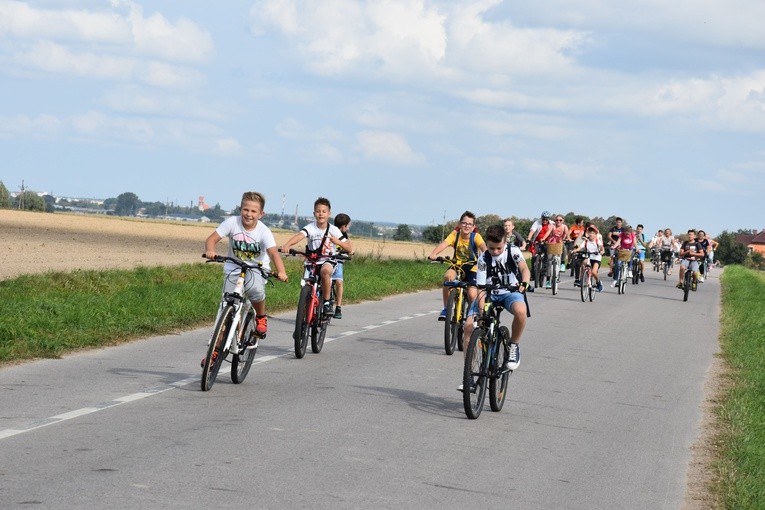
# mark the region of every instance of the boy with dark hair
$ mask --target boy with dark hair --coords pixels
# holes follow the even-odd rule
[[[329,223],[331,208],[330,200],[320,196],[314,203],[314,215],[315,221],[307,225],[280,247],[279,251],[286,254],[292,246],[303,239],[307,239],[307,251],[312,252],[318,255],[317,263],[321,266],[320,273],[322,286],[323,300],[322,313],[326,316],[332,315],[330,299],[331,289],[331,278],[335,265],[329,258],[335,254],[336,246],[340,247],[347,252],[353,252],[350,240],[341,240],[342,232],[335,226]]]
[[[341,310],[344,287],[344,279],[343,262],[339,260],[332,275],[332,280],[335,285],[336,291],[336,306],[334,312],[333,318],[338,319],[342,319],[342,310]],[[344,213],[340,213],[334,217],[334,224],[341,232],[340,240],[347,240],[348,236],[347,233],[351,223],[351,219],[350,216]],[[338,246],[338,252],[344,252],[343,248]]]
[[[520,249],[513,244],[508,242],[502,225],[492,225],[486,229],[486,250],[479,258],[477,264],[476,285],[481,286],[497,277],[504,284],[519,287],[517,291],[502,289],[493,290],[488,297],[492,302],[500,302],[505,310],[509,311],[513,316],[513,321],[510,330],[510,341],[504,370],[514,370],[518,368],[520,361],[519,343],[525,326],[528,313],[525,294],[530,278],[530,272]],[[475,318],[483,307],[483,303],[487,296],[481,293],[471,305],[465,327],[465,339],[469,340],[473,330]],[[462,384],[457,389],[462,392]],[[464,349],[467,353],[467,344]]]
[[[444,282],[453,281],[459,279],[468,283],[467,292],[470,301],[474,300],[477,294],[475,286],[475,263],[478,255],[487,248],[480,234],[476,230],[476,215],[469,211],[464,211],[461,216],[458,228],[454,230],[437,246],[433,250],[427,259],[434,260],[438,254],[450,246],[454,248],[453,258],[460,266],[462,271],[460,275],[452,268],[447,270],[444,276]],[[446,309],[450,288],[444,285],[442,294],[444,307],[438,317],[438,321],[444,321],[446,317]]]

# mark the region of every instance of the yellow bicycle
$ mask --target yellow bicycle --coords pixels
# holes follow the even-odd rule
[[[446,355],[452,355],[455,350],[455,345],[460,351],[464,350],[462,339],[465,321],[467,317],[468,308],[470,304],[467,292],[467,284],[464,280],[465,272],[462,266],[475,263],[472,261],[468,261],[460,262],[454,259],[438,257],[433,262],[448,263],[451,269],[455,271],[457,275],[457,279],[452,281],[446,281],[442,284],[450,289],[446,309],[446,313],[444,327],[444,344]]]

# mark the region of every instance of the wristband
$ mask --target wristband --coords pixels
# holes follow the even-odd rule
[[[528,282],[521,282],[520,285],[520,287],[524,289],[528,288]]]

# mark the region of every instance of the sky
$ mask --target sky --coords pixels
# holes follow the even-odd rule
[[[0,0],[0,179],[11,192],[21,187],[68,197],[110,198],[131,191],[143,201],[195,205],[199,196],[228,210],[238,204],[243,191],[254,190],[266,194],[266,212],[309,215],[317,196],[329,197],[334,213],[343,212],[358,220],[426,225],[457,219],[463,211],[533,218],[545,210],[564,214],[571,211],[593,217],[621,216],[632,225],[644,223],[646,230],[702,228],[710,233],[765,226],[765,7],[763,0],[581,1],[275,0],[30,1]]]

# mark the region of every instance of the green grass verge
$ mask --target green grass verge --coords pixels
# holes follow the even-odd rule
[[[133,339],[162,334],[211,324],[219,301],[223,278],[222,265],[200,263],[198,264],[129,270],[83,271],[24,276],[0,283],[0,362],[9,362],[34,358],[54,358],[78,349],[111,345]],[[444,270],[443,266],[417,261],[385,261],[369,257],[356,259],[345,265],[346,286],[344,304],[379,299],[387,295],[439,287]],[[302,272],[302,262],[293,257],[285,261],[290,280],[287,284],[276,281],[274,286],[267,286],[267,311],[271,313],[294,309],[299,293],[299,283]]]
[[[722,397],[719,412],[721,424],[719,440],[720,452],[716,467],[719,476],[716,488],[726,509],[765,509],[765,274],[737,266],[727,266],[722,276],[722,294],[723,310],[721,320],[721,340],[722,354],[730,370],[730,383]]]

